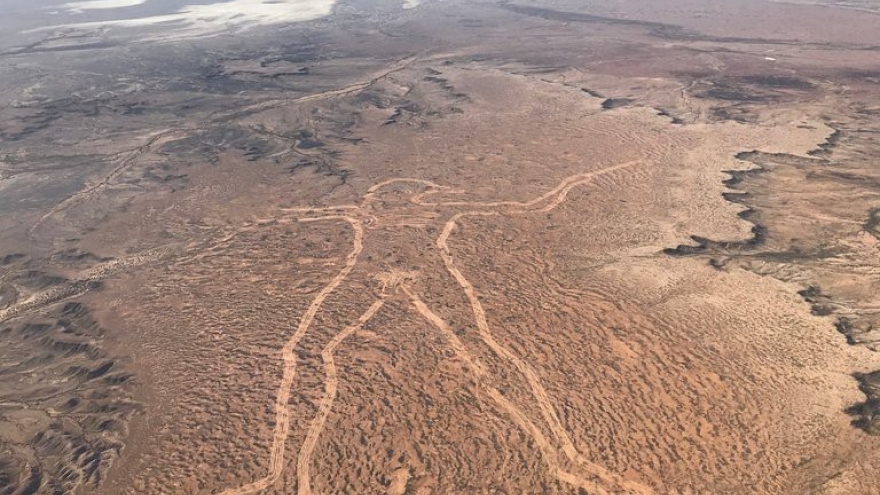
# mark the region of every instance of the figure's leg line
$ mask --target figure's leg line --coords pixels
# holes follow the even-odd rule
[[[293,381],[296,375],[296,355],[294,351],[312,323],[317,312],[327,297],[336,289],[352,270],[363,247],[363,229],[359,221],[350,217],[331,216],[325,217],[302,219],[306,221],[341,220],[348,221],[352,227],[355,235],[353,248],[347,257],[345,266],[317,295],[301,318],[295,334],[287,341],[282,349],[283,372],[275,403],[275,429],[273,433],[273,442],[270,451],[269,469],[267,475],[260,479],[242,486],[225,490],[219,495],[246,495],[265,490],[280,478],[284,465],[285,445],[290,431],[290,409],[289,402]]]
[[[310,468],[310,461],[318,440],[323,430],[338,392],[338,375],[333,355],[336,349],[342,342],[368,322],[379,310],[385,303],[384,296],[375,302],[369,308],[356,322],[337,334],[333,338],[324,348],[321,353],[324,366],[326,379],[325,384],[325,393],[320,403],[318,413],[311,423],[305,440],[297,458],[297,495],[311,495]]]
[[[498,342],[494,337],[488,324],[486,314],[473,286],[456,266],[448,246],[448,239],[455,227],[458,219],[466,214],[460,214],[453,217],[447,224],[437,241],[441,256],[448,271],[456,280],[464,291],[471,305],[481,338],[485,344],[491,348],[495,354],[513,364],[526,380],[545,421],[556,439],[561,445],[561,449],[569,460],[585,469],[589,470],[590,475],[613,486],[621,486],[635,493],[653,493],[652,489],[637,483],[623,481],[603,467],[591,462],[578,451],[561,421],[550,397],[537,374],[528,364]],[[580,183],[573,182],[561,191],[566,194],[569,190]],[[630,164],[624,164],[616,167],[620,168]]]
[[[442,318],[431,310],[413,291],[404,285],[403,289],[409,297],[416,310],[443,333],[456,355],[470,367],[487,393],[521,430],[533,439],[553,475],[562,482],[575,486],[583,488],[596,495],[606,495],[609,493],[596,483],[585,480],[561,468],[554,448],[540,429],[517,407],[496,388],[487,383],[489,375],[484,366],[472,357],[456,334]]]
[[[449,224],[437,242],[446,268],[459,284],[464,291],[471,305],[476,321],[481,339],[500,357],[511,362],[514,366],[526,379],[544,417],[558,441],[562,443],[563,450],[570,459],[576,462],[580,460],[582,456],[578,453],[563,427],[547,393],[536,374],[527,364],[495,340],[489,327],[484,309],[476,295],[474,287],[455,265],[447,244],[448,237],[455,225],[453,222],[450,229]]]

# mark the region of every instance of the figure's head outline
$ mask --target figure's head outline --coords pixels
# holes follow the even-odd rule
[[[395,178],[380,182],[370,187],[364,195],[361,205],[367,207],[384,196],[386,197],[392,193],[391,186],[402,184],[409,184],[421,186],[421,190],[409,193],[407,202],[413,204],[420,204],[420,199],[427,194],[433,194],[450,190],[450,186],[444,186],[428,180],[412,178]]]

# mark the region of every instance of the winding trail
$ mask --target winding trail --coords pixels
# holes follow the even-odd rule
[[[185,132],[191,130],[189,126],[161,131],[150,137],[146,143],[131,150],[112,155],[112,161],[116,162],[116,166],[100,179],[97,183],[87,186],[54,206],[41,216],[29,227],[28,235],[33,237],[35,232],[44,222],[75,204],[107,187],[129,167],[134,160],[154,149],[156,145],[161,144],[176,136],[183,136]],[[275,107],[281,104],[300,103],[309,103],[344,96],[362,91],[394,73],[404,70],[425,54],[421,53],[397,60],[372,75],[368,79],[341,87],[292,99],[284,98],[275,98],[238,109],[232,112],[220,112],[210,117],[202,124],[226,122],[242,114],[257,112]]]
[[[249,484],[223,491],[220,495],[243,495],[255,493],[266,489],[277,482],[283,472],[285,453],[285,445],[290,431],[290,408],[289,401],[291,393],[291,387],[296,376],[296,357],[295,349],[311,325],[315,316],[326,298],[336,289],[352,270],[363,247],[363,228],[359,220],[346,216],[325,216],[299,219],[302,222],[333,221],[344,220],[350,223],[355,233],[353,250],[349,253],[344,267],[318,294],[303,315],[295,332],[282,349],[283,369],[283,376],[278,388],[275,405],[276,420],[270,456],[269,469],[267,475]]]
[[[399,59],[362,81],[353,83],[343,87],[328,90],[295,98],[274,98],[240,108],[230,112],[220,112],[211,118],[212,122],[225,121],[249,113],[253,113],[276,107],[281,104],[302,103],[309,103],[344,96],[362,91],[394,73],[405,69],[420,58],[421,54]]]
[[[128,151],[115,154],[111,160],[118,164],[99,181],[76,192],[54,206],[36,220],[28,230],[28,235],[32,237],[37,228],[50,218],[86,198],[111,185],[112,181],[124,173],[134,160],[151,151],[155,146],[159,145],[180,134],[181,130],[172,129],[159,132],[150,137],[146,143]]]

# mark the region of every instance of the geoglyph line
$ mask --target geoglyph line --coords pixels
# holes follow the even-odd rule
[[[290,213],[313,214],[318,213],[340,213],[362,209],[364,205],[371,203],[379,190],[386,186],[399,183],[408,183],[424,185],[432,190],[426,192],[415,194],[412,200],[415,204],[434,207],[450,207],[463,206],[479,208],[511,207],[525,209],[530,209],[544,201],[550,198],[554,198],[553,202],[540,209],[533,209],[529,211],[546,212],[552,210],[565,201],[567,195],[573,188],[591,181],[597,177],[642,163],[638,161],[632,161],[612,166],[592,172],[572,176],[565,179],[556,187],[538,198],[525,202],[506,201],[484,202],[455,201],[449,202],[426,202],[421,199],[428,195],[451,189],[447,186],[441,185],[429,180],[410,178],[393,178],[375,184],[369,188],[364,196],[361,205],[338,205],[323,207],[280,208],[279,211]]]
[[[441,331],[458,357],[472,370],[485,389],[488,394],[513,420],[520,428],[534,440],[542,454],[542,457],[554,475],[563,482],[586,489],[597,495],[608,495],[607,491],[597,484],[586,480],[566,471],[560,466],[555,449],[538,427],[518,408],[512,403],[496,388],[487,383],[489,375],[485,367],[472,357],[456,334],[442,318],[431,310],[412,290],[403,285],[403,289],[409,297],[416,310],[425,318]]]
[[[565,429],[546,390],[543,386],[536,372],[524,361],[498,342],[494,337],[488,324],[486,314],[473,286],[456,266],[448,245],[448,240],[459,219],[465,216],[484,216],[498,213],[492,212],[472,211],[455,214],[445,225],[436,243],[447,269],[464,291],[471,305],[481,339],[495,354],[511,363],[526,380],[548,426],[568,459],[582,466],[590,475],[610,484],[621,487],[636,493],[653,493],[652,489],[640,484],[621,480],[603,467],[588,461],[585,456],[579,453]],[[573,188],[584,184],[599,176],[613,171],[632,166],[639,162],[628,162],[591,173],[570,177],[553,190],[532,201],[514,204],[529,208],[553,197],[551,203],[536,211],[543,212],[551,211],[562,203]],[[513,211],[509,213],[523,213],[526,211]],[[553,468],[559,475],[559,468]]]
[[[327,297],[336,289],[352,270],[363,247],[363,228],[357,219],[344,216],[326,216],[300,219],[304,222],[335,220],[344,220],[349,222],[355,233],[353,250],[349,253],[344,267],[318,294],[302,317],[296,331],[282,349],[282,357],[284,365],[283,376],[278,388],[275,405],[276,418],[268,472],[266,476],[249,484],[223,491],[220,495],[243,495],[255,493],[266,489],[276,483],[280,477],[284,468],[285,446],[290,431],[290,408],[289,401],[293,382],[296,376],[296,358],[295,349],[311,325],[317,312]]]
[[[418,204],[429,206],[459,206],[489,208],[498,207],[518,207],[524,209],[529,209],[551,198],[555,198],[551,204],[539,210],[543,212],[552,210],[565,200],[568,193],[572,188],[589,182],[597,177],[622,169],[628,168],[641,163],[640,161],[633,161],[607,167],[596,171],[572,176],[565,179],[556,187],[538,198],[525,202],[507,201],[485,202],[469,202],[465,201],[445,202],[439,202],[435,203],[418,201]],[[426,183],[434,185],[427,181],[417,181]]]
[[[599,495],[621,492],[637,495],[652,495],[653,490],[642,484],[625,480],[589,460],[578,451],[558,415],[549,395],[531,366],[497,341],[492,334],[485,311],[473,286],[456,265],[448,245],[448,240],[461,218],[467,216],[492,216],[503,214],[491,208],[505,207],[504,213],[515,214],[551,211],[562,203],[573,188],[583,185],[598,177],[640,163],[630,162],[568,177],[552,190],[530,201],[421,203],[420,199],[427,193],[413,195],[412,202],[431,207],[467,206],[480,209],[455,214],[445,224],[435,243],[446,268],[465,293],[472,308],[481,340],[499,357],[511,363],[525,379],[558,448],[545,435],[521,410],[489,383],[490,376],[484,365],[472,357],[464,345],[445,321],[436,314],[405,284],[400,285],[418,312],[444,334],[457,356],[471,368],[489,395],[538,446],[544,459],[554,476],[561,481]],[[353,269],[363,248],[364,227],[362,217],[373,218],[368,212],[361,211],[382,187],[399,182],[417,183],[430,187],[435,192],[448,188],[426,180],[395,178],[377,184],[368,189],[360,206],[351,205],[311,208],[289,208],[283,212],[325,215],[297,219],[301,222],[344,220],[350,223],[354,231],[354,246],[343,269],[321,290],[302,317],[296,331],[283,348],[284,371],[275,403],[276,419],[268,475],[247,485],[223,491],[220,495],[248,495],[268,488],[278,481],[283,470],[285,446],[290,430],[290,401],[291,387],[296,376],[296,347],[307,332],[324,301],[344,280]],[[319,405],[318,414],[312,421],[297,458],[298,495],[311,495],[309,464],[338,392],[338,374],[333,356],[335,349],[347,338],[373,317],[385,303],[384,287],[383,294],[357,321],[333,337],[321,352],[325,373],[325,393]],[[559,450],[590,479],[567,471],[559,463]],[[549,200],[546,206],[535,208]],[[340,215],[347,211],[352,215]]]
[[[311,495],[310,468],[310,461],[318,440],[325,425],[338,391],[338,375],[333,355],[334,351],[345,339],[358,330],[377,313],[384,304],[384,295],[378,300],[358,319],[356,323],[346,328],[335,336],[325,347],[321,353],[324,364],[326,379],[324,396],[320,402],[318,415],[314,419],[311,424],[297,460],[297,495]]]

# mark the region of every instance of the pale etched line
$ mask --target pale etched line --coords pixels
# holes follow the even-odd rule
[[[334,213],[360,209],[361,207],[357,205],[338,205],[340,206],[320,207],[310,207],[288,208],[279,208],[278,211],[289,213],[300,213],[304,214],[323,213]]]
[[[649,487],[633,482],[623,481],[603,467],[589,461],[579,452],[562,424],[550,398],[535,371],[525,362],[495,340],[487,321],[486,314],[473,286],[456,266],[448,246],[448,240],[459,219],[465,216],[484,215],[493,214],[488,212],[474,211],[456,214],[447,222],[436,242],[447,270],[456,280],[465,292],[473,311],[481,339],[487,345],[499,356],[512,363],[517,370],[524,376],[541,411],[556,440],[562,444],[562,450],[570,460],[583,466],[594,476],[605,482],[631,490],[637,493],[654,493]],[[632,166],[639,162],[628,162],[594,172],[568,178],[551,191],[532,201],[516,204],[530,207],[553,197],[553,202],[536,211],[543,212],[550,211],[560,205],[574,187],[585,184],[595,178],[613,171]],[[518,211],[514,213],[525,213]]]
[[[393,178],[375,184],[369,188],[365,197],[369,197],[371,196],[380,189],[388,185],[399,183],[412,183],[419,184],[438,189],[448,189],[448,187],[440,185],[432,181],[422,179],[408,178]]]
[[[278,481],[283,471],[285,448],[290,428],[290,408],[289,401],[293,382],[296,376],[296,358],[295,349],[308,330],[325,299],[336,289],[352,270],[363,247],[363,229],[359,221],[353,218],[344,216],[323,216],[325,217],[304,218],[299,221],[308,222],[335,220],[344,220],[350,223],[354,231],[353,249],[348,256],[344,267],[318,294],[302,317],[296,331],[281,350],[284,366],[282,379],[279,386],[275,404],[276,415],[273,442],[270,453],[270,463],[267,475],[260,479],[245,485],[223,491],[220,495],[241,495],[250,494],[266,489]]]
[[[544,418],[568,458],[589,469],[591,477],[631,493],[649,494],[653,492],[648,488],[634,482],[622,482],[603,468],[588,462],[576,449],[564,428],[546,391],[535,373],[527,364],[497,342],[491,334],[485,313],[472,285],[456,267],[447,243],[457,221],[464,216],[485,216],[500,215],[498,211],[471,211],[454,215],[445,225],[436,243],[447,268],[465,292],[472,306],[481,338],[499,356],[510,361],[527,380]],[[289,405],[290,389],[296,374],[296,358],[294,350],[307,331],[326,297],[336,289],[352,270],[363,247],[363,227],[361,221],[350,216],[328,215],[298,219],[301,223],[330,220],[347,220],[355,231],[354,247],[343,269],[315,298],[302,318],[296,332],[283,348],[284,372],[276,401],[276,422],[270,459],[269,473],[265,477],[246,485],[224,491],[220,495],[245,495],[266,489],[278,480],[283,470],[285,444],[289,434]],[[319,407],[319,414],[313,421],[297,460],[299,495],[311,494],[308,464],[337,392],[338,380],[330,381],[329,376],[336,377],[335,365],[332,360],[332,350],[363,322],[357,324],[349,327],[328,344],[329,353],[322,352],[328,380],[325,384],[325,399]],[[527,202],[503,202],[483,203],[473,202],[424,204],[428,206],[457,206],[487,207],[510,206],[508,213],[522,214],[532,211],[549,211],[561,204],[573,188],[586,183],[596,177],[633,165],[638,162],[629,162],[586,174],[575,175],[565,179],[554,189],[537,198]],[[562,481],[601,494],[609,493],[599,485],[585,480],[564,470],[559,464],[555,449],[541,431],[515,406],[494,388],[487,386],[489,394],[538,445],[553,474]],[[484,381],[488,375],[484,366],[471,358],[454,332],[409,289],[403,286],[418,311],[447,335],[454,350]],[[398,178],[385,181],[370,188],[363,198],[363,205],[368,204],[380,188],[393,183],[408,182],[423,184],[435,190],[447,188],[426,180]],[[343,210],[361,210],[363,206],[343,205],[338,207],[315,208],[292,208],[283,211],[302,213],[337,213]],[[366,322],[381,306],[382,301],[378,301],[362,318]],[[538,210],[533,207],[551,198],[553,202]]]
[[[485,367],[468,353],[464,345],[455,333],[443,319],[435,313],[413,292],[407,287],[403,285],[403,289],[410,298],[412,303],[418,312],[441,331],[458,357],[473,371],[491,398],[510,416],[520,429],[532,437],[542,454],[543,459],[555,477],[568,484],[583,488],[596,495],[605,495],[609,493],[596,483],[585,480],[572,473],[565,471],[559,464],[555,449],[536,425],[521,411],[495,388],[487,383],[489,375]]]
[[[375,315],[384,304],[384,297],[375,302],[355,323],[336,335],[321,352],[322,359],[324,364],[326,378],[325,387],[325,394],[320,403],[318,415],[314,419],[311,424],[297,460],[297,495],[311,495],[310,466],[310,461],[318,440],[325,425],[338,391],[338,375],[333,355],[334,351],[343,341],[360,328]]]
[[[642,163],[638,161],[632,161],[615,165],[591,172],[571,176],[565,179],[553,189],[539,197],[526,202],[510,201],[482,202],[455,201],[451,202],[425,202],[419,201],[418,204],[429,206],[463,206],[475,208],[516,207],[524,209],[529,209],[555,196],[553,203],[538,211],[550,211],[564,201],[569,191],[574,187],[589,182],[593,179],[623,169]]]

